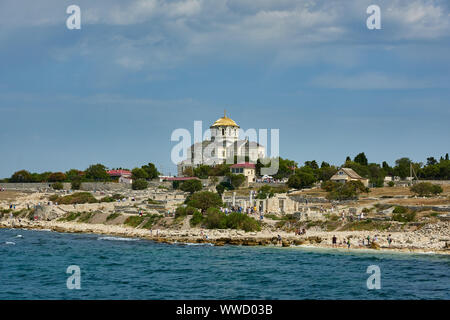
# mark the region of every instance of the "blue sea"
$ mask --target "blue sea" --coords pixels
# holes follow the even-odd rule
[[[328,249],[222,246],[176,244],[172,245],[156,243],[151,241],[90,234],[75,234],[13,229],[0,229],[0,299],[249,299],[450,299],[450,257],[436,254],[416,254],[340,251]],[[366,282],[370,275],[366,271],[371,264],[380,267],[380,289],[368,289]],[[68,289],[66,282],[71,275],[65,272],[71,264],[80,268],[80,289]]]

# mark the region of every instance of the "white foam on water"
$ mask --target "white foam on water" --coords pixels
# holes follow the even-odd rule
[[[187,243],[179,242],[176,244],[181,244],[189,246],[214,246],[214,244],[210,243]]]
[[[8,241],[4,243],[7,245],[15,245],[15,243],[14,242],[10,242]]]
[[[139,241],[139,239],[133,238],[127,238],[117,237],[108,236],[104,237],[100,237],[96,239],[98,240],[115,241]]]
[[[16,238],[23,238],[23,236],[19,234],[20,235],[16,235]]]

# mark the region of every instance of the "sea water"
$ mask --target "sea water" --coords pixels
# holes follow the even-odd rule
[[[169,245],[138,239],[89,234],[74,234],[14,229],[0,229],[0,299],[450,299],[450,255],[387,253],[305,248],[222,246],[178,244]],[[368,289],[367,280],[371,275],[367,273],[367,268],[374,264],[380,268],[380,289]],[[68,289],[67,279],[74,275],[66,273],[69,266],[78,266],[80,271],[80,289]]]

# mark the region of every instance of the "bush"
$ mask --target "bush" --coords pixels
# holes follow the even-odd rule
[[[394,187],[395,185],[396,184],[392,181],[389,181],[388,184],[389,187]]]
[[[212,208],[207,209],[205,220],[205,224],[206,228],[211,229],[225,229],[226,227],[226,217],[225,213],[221,212],[219,209],[211,207]]]
[[[57,202],[60,204],[77,204],[94,203],[98,203],[97,199],[90,193],[88,192],[80,192],[69,195],[62,197],[50,197],[49,199],[52,201]]]
[[[55,190],[62,190],[64,188],[62,183],[60,182],[56,182],[52,184],[52,188]]]
[[[243,174],[232,174],[230,177],[231,185],[236,189],[238,188],[245,182],[246,178]]]
[[[408,211],[409,210],[405,207],[401,206],[396,206],[393,211],[394,215],[396,213],[404,214],[402,213],[407,213]]]
[[[268,185],[263,185],[265,186],[260,187],[256,196],[257,199],[263,199],[270,198],[274,196],[274,192],[272,187]]]
[[[260,231],[261,229],[259,222],[245,214],[236,212],[232,212],[224,218],[226,218],[226,227],[232,229],[239,229],[243,230],[247,232],[252,231]]]
[[[438,185],[433,185],[432,183],[428,182],[422,182],[414,185],[410,187],[410,191],[420,196],[425,196],[436,195],[443,192],[442,186]]]
[[[106,219],[106,221],[109,221],[114,219],[120,216],[120,214],[118,213],[113,213],[109,215],[108,215]]]
[[[204,212],[210,208],[215,207],[220,207],[222,204],[222,200],[220,196],[216,193],[211,192],[207,191],[202,191],[204,192],[197,192],[189,196],[186,200],[186,204],[189,206],[202,210],[202,212]]]
[[[65,174],[61,172],[56,172],[49,175],[48,180],[50,182],[61,182],[66,180],[67,178]]]
[[[77,179],[78,180],[73,180],[71,183],[71,189],[74,190],[79,190],[81,187],[81,180]]]
[[[211,229],[238,229],[243,230],[247,232],[254,231],[260,231],[261,229],[260,223],[253,218],[243,213],[233,212],[227,215],[216,208],[211,208],[207,210],[206,218],[200,219],[200,216],[196,215],[196,218],[193,217],[194,221],[191,223],[200,223],[202,219],[206,228]]]
[[[202,190],[203,186],[200,180],[196,179],[189,179],[191,180],[184,181],[179,188],[183,191],[193,193]]]
[[[195,211],[190,221],[191,228],[192,227],[194,227],[202,223],[203,221],[203,216],[199,211]]]
[[[124,224],[135,228],[141,224],[143,222],[144,218],[143,216],[130,216],[125,220]]]
[[[158,214],[149,214],[144,217],[147,217],[148,219],[142,227],[142,228],[146,229],[150,229],[151,228],[161,219],[162,219],[162,216]]]
[[[148,188],[148,182],[146,180],[142,179],[136,179],[138,180],[134,180],[132,184],[132,189],[135,190],[144,190]]]
[[[393,221],[404,222],[410,222],[415,221],[416,216],[416,212],[412,211],[411,212],[403,213],[397,213],[393,214],[392,219]]]

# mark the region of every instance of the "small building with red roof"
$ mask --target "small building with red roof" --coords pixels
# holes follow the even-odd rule
[[[246,162],[242,163],[239,163],[231,165],[230,168],[232,174],[243,174],[247,179],[247,184],[250,182],[255,182],[256,178],[256,167],[254,163]]]

